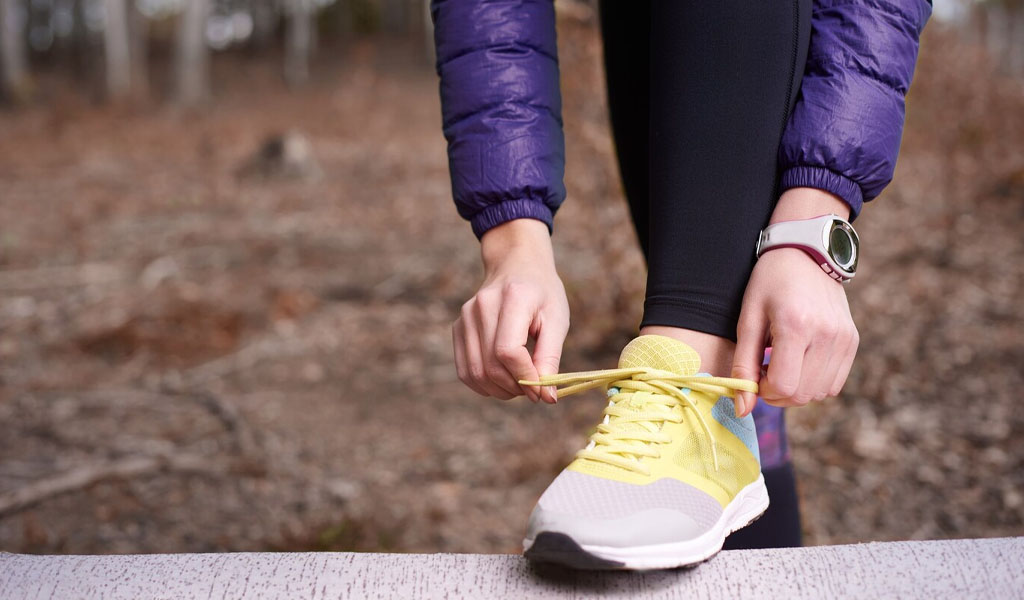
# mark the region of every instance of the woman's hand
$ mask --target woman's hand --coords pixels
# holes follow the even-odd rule
[[[859,336],[850,313],[844,287],[830,277],[802,249],[782,248],[766,252],[756,263],[745,291],[737,332],[738,337],[732,376],[759,381],[765,345],[772,345],[772,357],[765,377],[760,382],[760,394],[768,403],[778,406],[798,406],[839,394],[846,380],[859,345]],[[836,196],[812,188],[793,188],[782,195],[771,218],[771,223],[810,218],[832,213],[847,218],[849,207]],[[742,415],[748,414],[753,408],[757,397],[745,391],[737,397]]]
[[[460,316],[453,325],[453,341],[456,367],[460,381],[481,395],[506,399],[525,394],[533,401],[557,402],[554,387],[537,388],[518,385],[517,380],[537,380],[542,375],[557,374],[563,344],[569,327],[569,309],[564,287],[556,271],[549,232],[545,223],[531,219],[516,219],[489,230],[480,240],[486,279],[476,294],[463,305]],[[530,339],[535,341],[532,357],[528,346]]]

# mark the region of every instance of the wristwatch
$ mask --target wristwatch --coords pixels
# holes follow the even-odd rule
[[[759,259],[766,251],[776,248],[787,247],[800,248],[809,254],[829,276],[843,283],[853,278],[856,271],[859,255],[859,237],[849,222],[834,214],[808,219],[775,223],[762,230],[756,248],[756,255]]]

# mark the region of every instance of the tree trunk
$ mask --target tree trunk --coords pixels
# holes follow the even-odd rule
[[[1024,75],[1024,2],[1018,1],[1008,2],[1009,22],[1009,30],[1007,44],[1007,55],[1008,69],[1011,75],[1019,77]]]
[[[336,17],[334,27],[336,29],[338,38],[341,42],[346,43],[350,41],[354,32],[353,6],[351,0],[336,0],[334,9],[336,13]]]
[[[185,105],[195,105],[207,100],[209,96],[209,63],[208,50],[205,38],[205,30],[210,0],[185,0],[183,13],[180,18],[178,30],[178,41],[176,61],[177,77],[177,97],[179,102]]]
[[[19,19],[17,7],[18,0],[0,0],[0,80],[0,86],[3,96],[16,101],[23,100],[29,92],[29,81],[25,42],[21,23]]]
[[[137,98],[146,98],[149,93],[148,69],[149,29],[148,19],[138,8],[136,3],[129,0],[129,25],[132,93]]]
[[[424,37],[425,57],[427,62],[432,66],[436,63],[436,54],[434,36],[434,28],[430,8],[430,0],[421,0],[422,33]]]
[[[313,13],[313,7],[312,0],[289,0],[289,18],[287,28],[284,73],[286,82],[291,86],[299,86],[309,81],[309,64],[314,44]]]
[[[104,34],[104,46],[106,85],[107,97],[115,100],[125,98],[131,90],[131,64],[129,38],[129,22],[127,0],[104,0],[105,15]]]
[[[409,29],[409,0],[384,0],[379,6],[382,13],[383,30],[390,33],[407,33]]]
[[[1004,56],[1002,50],[1004,47],[1006,35],[1008,29],[1006,19],[1005,8],[1002,4],[994,3],[986,3],[982,5],[985,12],[986,21],[985,28],[985,38],[986,48],[990,56],[998,65],[1000,69],[1004,68]]]
[[[279,21],[279,15],[273,3],[269,0],[253,0],[249,5],[253,20],[253,30],[250,43],[250,47],[258,51],[264,50],[272,46]]]

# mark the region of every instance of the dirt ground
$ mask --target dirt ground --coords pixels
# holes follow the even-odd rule
[[[300,549],[477,552],[517,552],[528,510],[581,443],[602,409],[599,393],[549,406],[479,399],[456,380],[450,348],[450,322],[480,281],[476,239],[452,208],[435,75],[414,50],[370,38],[317,65],[318,82],[300,93],[284,90],[271,67],[258,60],[224,55],[216,63],[216,101],[202,111],[184,112],[168,106],[105,107],[59,92],[41,106],[0,113],[0,551],[69,553]],[[979,52],[936,27],[928,33],[908,107],[908,126],[895,182],[857,223],[865,249],[860,276],[848,289],[863,341],[849,385],[839,399],[789,413],[807,543],[1024,535],[1024,412],[1020,407],[1024,337],[1024,84],[997,77]],[[594,18],[582,13],[560,21],[570,197],[556,222],[556,249],[574,315],[563,364],[566,370],[610,367],[639,322],[644,269],[620,191],[607,124]],[[317,164],[293,177],[251,159],[267,136],[292,130],[306,136]]]

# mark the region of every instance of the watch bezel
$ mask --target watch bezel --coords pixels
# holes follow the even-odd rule
[[[834,268],[846,275],[851,277],[856,271],[859,260],[859,236],[849,223],[840,217],[833,215],[830,221],[822,228],[823,246]],[[851,259],[843,263],[839,260],[832,245],[832,235],[837,230],[841,231],[847,235],[850,241],[851,253]]]

